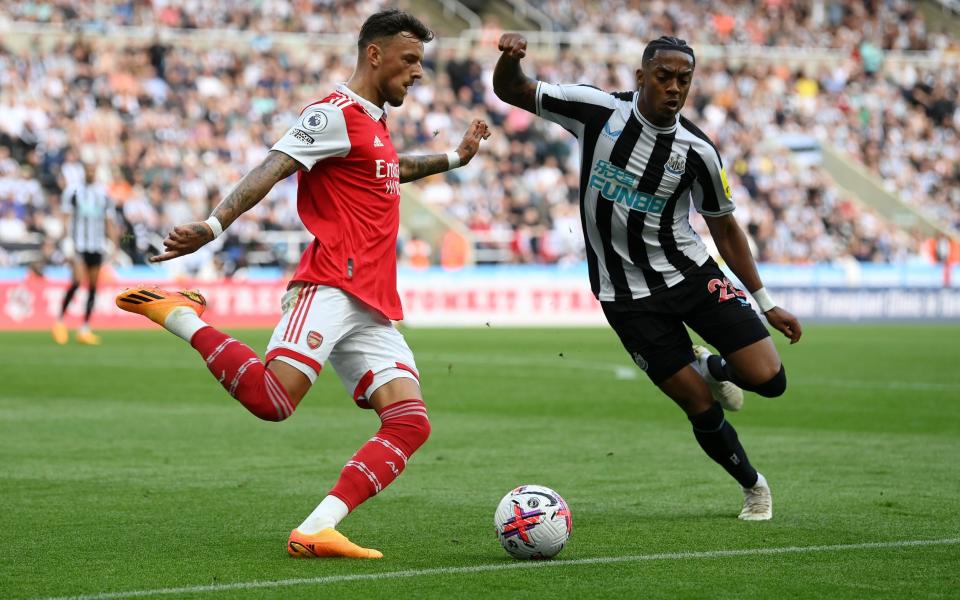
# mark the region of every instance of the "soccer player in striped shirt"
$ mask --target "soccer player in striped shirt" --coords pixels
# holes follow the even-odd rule
[[[580,206],[591,287],[626,350],[648,377],[686,413],[699,446],[740,484],[745,495],[740,520],[772,519],[772,498],[767,480],[753,468],[723,408],[738,410],[743,402],[742,388],[770,398],[782,395],[786,387],[785,372],[768,332],[742,292],[726,278],[689,222],[690,205],[703,215],[722,258],[755,298],[768,323],[796,343],[801,337],[801,326],[794,316],[774,303],[761,281],[745,235],[732,215],[734,206],[720,156],[708,136],[680,114],[692,81],[695,65],[694,51],[682,40],[664,36],[647,45],[636,73],[638,91],[609,93],[588,85],[557,85],[528,78],[519,67],[528,47],[524,37],[510,32],[499,39],[501,54],[493,75],[494,92],[503,100],[562,126],[578,139],[581,157]],[[691,343],[686,324],[719,351],[719,356]]]
[[[383,489],[403,471],[411,455],[425,442],[431,430],[413,356],[402,334],[391,323],[403,316],[396,284],[396,246],[399,222],[400,184],[457,167],[470,161],[489,134],[486,123],[474,119],[456,150],[436,155],[398,155],[391,140],[384,105],[401,106],[409,87],[422,77],[423,46],[434,34],[411,14],[389,9],[370,16],[359,31],[357,67],[349,81],[306,109],[259,166],[246,175],[215,209],[209,220],[177,226],[164,241],[166,251],[151,261],[164,261],[191,253],[215,238],[242,214],[256,205],[276,183],[298,172],[298,213],[315,238],[304,253],[281,304],[282,316],[269,343],[264,363],[250,347],[201,321],[206,302],[197,292],[169,292],[155,288],[126,290],[116,297],[119,308],[142,314],[189,342],[201,355],[212,374],[234,398],[258,418],[277,422],[289,417],[329,360],[357,406],[374,409],[382,421],[379,430],[346,464],[329,494],[289,536],[287,550],[294,557],[381,558],[380,551],[357,546],[336,530],[337,524],[360,504]]]
[[[105,254],[109,251],[110,239],[116,247],[119,235],[116,210],[103,185],[96,183],[94,164],[84,163],[84,182],[65,187],[62,196],[62,207],[67,233],[63,243],[65,255],[70,258],[71,282],[62,300],[60,315],[51,331],[55,341],[62,345],[67,343],[69,335],[64,319],[68,308],[83,281],[88,286],[83,321],[75,336],[76,343],[99,346],[101,339],[91,331],[89,324],[96,300],[98,281]]]

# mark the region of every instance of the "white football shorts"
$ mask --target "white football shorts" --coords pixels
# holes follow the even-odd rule
[[[377,388],[397,378],[407,378],[420,381],[412,352],[403,337],[390,320],[338,288],[308,283],[295,283],[284,295],[281,302],[282,317],[274,331],[267,348],[266,361],[280,360],[298,369],[314,382],[328,359],[348,392],[360,407],[370,408],[367,401]]]

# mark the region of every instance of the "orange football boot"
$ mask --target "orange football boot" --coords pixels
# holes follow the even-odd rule
[[[311,558],[336,557],[378,559],[384,557],[380,551],[361,547],[352,542],[334,528],[326,528],[314,534],[305,534],[296,529],[291,532],[288,542],[287,551],[291,556],[299,558]]]
[[[101,338],[89,330],[84,331],[79,331],[76,333],[75,340],[78,344],[96,346],[101,345]]]
[[[206,306],[205,298],[198,292],[189,290],[171,291],[163,290],[157,287],[149,288],[129,288],[122,291],[116,298],[116,303],[118,307],[126,311],[143,315],[160,325],[164,326],[165,320],[172,310],[179,307],[186,307],[196,312],[198,316],[202,315]]]
[[[57,321],[52,328],[52,334],[56,343],[60,345],[64,345],[68,342],[69,334],[67,327],[62,321]]]

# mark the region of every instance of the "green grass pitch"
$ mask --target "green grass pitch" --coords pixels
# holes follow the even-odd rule
[[[331,486],[343,464],[379,424],[373,412],[356,409],[332,371],[324,374],[292,418],[280,424],[259,422],[222,391],[191,348],[162,331],[104,332],[102,347],[55,346],[46,333],[0,333],[0,599],[55,597],[244,599],[286,597],[355,598],[473,597],[648,598],[943,598],[960,596],[960,325],[809,326],[800,345],[781,344],[790,383],[786,397],[770,400],[748,395],[744,411],[731,417],[754,464],[767,475],[774,493],[775,519],[764,524],[737,521],[741,493],[724,472],[701,453],[682,414],[635,369],[610,330],[407,329],[405,333],[418,359],[434,433],[399,480],[344,521],[341,528],[351,539],[384,551],[382,561],[303,561],[286,557],[285,538]],[[502,494],[521,483],[539,483],[559,490],[572,508],[574,531],[567,548],[551,563],[519,563],[506,556],[493,536],[492,513]],[[270,334],[265,331],[239,331],[235,334],[261,352]],[[894,542],[889,546],[782,551],[777,549],[876,543]],[[937,541],[930,545],[897,545],[915,539]]]

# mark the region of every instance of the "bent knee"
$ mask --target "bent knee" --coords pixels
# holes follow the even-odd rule
[[[272,422],[280,422],[285,420],[291,416],[294,409],[285,410],[287,409],[278,407],[272,406],[262,406],[248,407],[249,411],[255,416],[262,420]]]
[[[251,388],[241,388],[235,397],[251,414],[264,421],[277,422],[284,421],[294,413],[297,405],[281,386],[273,380],[265,378],[262,386]]]
[[[383,422],[381,431],[386,432],[391,431],[404,442],[406,448],[411,454],[426,442],[431,433],[432,429],[423,400],[416,399],[394,404],[384,410],[381,414]]]
[[[784,368],[781,364],[779,371],[763,383],[754,386],[752,391],[764,397],[772,398],[782,396],[786,390],[787,382]]]
[[[415,444],[417,448],[423,445],[429,438],[432,431],[432,427],[428,418],[425,414],[422,418],[417,419],[412,431],[411,441]]]
[[[416,449],[425,444],[430,437],[430,434],[433,429],[430,425],[430,420],[427,416],[426,410],[410,416],[406,423],[404,423],[406,431],[406,438],[411,447],[411,452],[415,451]]]

